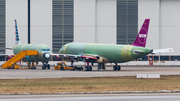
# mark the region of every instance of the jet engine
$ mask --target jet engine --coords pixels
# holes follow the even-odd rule
[[[109,61],[105,58],[100,56],[96,56],[96,58],[99,59],[95,61],[98,63],[108,63]]]

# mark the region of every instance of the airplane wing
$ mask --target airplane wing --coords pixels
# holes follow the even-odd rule
[[[98,55],[92,54],[81,54],[77,55],[69,54],[52,54],[50,55],[60,56],[60,57],[65,59],[66,60],[76,60],[77,62],[80,61],[84,61],[84,62],[88,60],[88,61],[92,63],[96,62],[101,63],[109,63],[109,60],[106,58]]]
[[[13,54],[6,54],[0,53],[0,56],[4,56],[15,55]],[[0,49],[6,49],[13,50],[13,48],[10,48],[0,47]]]
[[[68,58],[68,57],[71,58],[69,57],[78,58],[91,59],[97,60],[96,56],[98,55],[93,55],[93,56],[89,54],[82,54],[78,55],[68,54],[50,54],[53,55],[60,56]]]
[[[55,55],[56,57],[56,55],[66,57],[76,57],[80,55],[67,54],[56,54],[52,53],[51,55]]]
[[[153,49],[153,52],[151,53],[155,54],[160,53],[173,52],[174,51],[173,48],[167,48],[165,49]]]

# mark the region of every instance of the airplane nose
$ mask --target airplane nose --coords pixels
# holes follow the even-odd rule
[[[52,56],[48,53],[44,53],[43,56],[45,59],[48,59]]]

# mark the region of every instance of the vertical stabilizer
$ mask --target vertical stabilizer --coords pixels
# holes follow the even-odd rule
[[[145,19],[145,20],[141,28],[141,30],[140,30],[138,35],[135,41],[132,45],[135,46],[145,47],[146,45],[146,40],[147,38],[149,25],[150,19]]]
[[[17,23],[16,18],[15,20],[15,45],[20,44],[18,32]]]

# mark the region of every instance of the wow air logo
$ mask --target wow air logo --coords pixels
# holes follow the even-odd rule
[[[146,29],[142,28],[140,33],[139,34],[139,35],[138,39],[141,44],[145,44],[147,36],[147,32]]]

